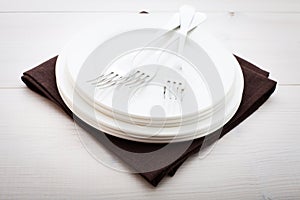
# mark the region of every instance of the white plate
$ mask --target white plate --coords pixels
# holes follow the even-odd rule
[[[106,27],[104,32],[101,26],[95,27],[91,30],[87,30],[76,39],[68,45],[67,62],[68,70],[71,78],[72,84],[79,84],[76,88],[83,97],[91,103],[99,110],[107,114],[113,111],[115,118],[125,120],[129,118],[137,123],[149,123],[150,120],[158,124],[161,120],[166,119],[166,123],[174,124],[182,121],[182,119],[189,120],[194,120],[201,117],[206,117],[223,99],[222,97],[229,95],[235,78],[234,65],[232,64],[233,56],[223,48],[211,37],[202,30],[197,28],[190,33],[190,38],[198,44],[197,55],[196,59],[200,57],[202,63],[206,70],[215,68],[222,80],[220,80],[224,89],[220,94],[218,98],[211,98],[210,89],[206,87],[205,77],[199,77],[199,75],[193,67],[183,67],[182,76],[188,80],[192,92],[185,91],[186,96],[179,105],[173,105],[170,110],[169,103],[162,98],[162,89],[156,89],[156,94],[153,87],[144,88],[144,93],[135,96],[139,98],[132,98],[127,107],[120,107],[112,106],[114,98],[116,93],[112,90],[101,91],[96,89],[86,82],[88,80],[100,75],[102,71],[124,73],[132,68],[125,68],[122,66],[128,66],[128,59],[118,59],[118,61],[111,65],[110,61],[121,53],[138,47],[151,39],[145,40],[149,27],[153,29],[160,27],[162,22],[156,24],[148,21],[141,23],[139,14],[135,20],[130,21],[124,17],[123,20],[127,21],[127,27],[125,28],[118,25],[113,25]],[[120,42],[124,42],[121,37],[117,37],[120,41],[116,43],[116,38],[109,40],[114,36],[123,33],[133,32],[138,34],[129,34],[129,41],[142,35],[139,42],[136,41],[132,44],[121,45],[117,52],[115,52]],[[160,105],[166,113],[163,117],[157,116],[153,117],[149,111],[154,105]],[[191,104],[190,100],[195,98],[188,98],[188,94],[192,94],[196,97],[196,102]],[[222,58],[230,55],[231,59],[224,59]],[[211,57],[218,58],[212,61]],[[186,55],[192,55],[188,51]],[[148,27],[147,32],[143,29]],[[155,34],[150,34],[149,38]],[[189,47],[189,42],[185,45]],[[107,59],[103,62],[103,57]],[[172,61],[176,64],[176,59]],[[82,75],[78,79],[78,74]],[[198,104],[196,109],[194,104]],[[109,63],[109,69],[106,68]],[[221,65],[218,61],[221,60]],[[114,54],[110,55],[112,51]],[[83,74],[83,67],[85,70]]]
[[[243,89],[243,78],[241,70],[236,60],[230,53],[223,50],[210,48],[212,46],[204,42],[201,46],[209,54],[215,65],[222,66],[230,64],[233,68],[235,79],[232,80],[234,87],[229,87],[228,92],[232,89],[232,97],[229,95],[225,96],[226,102],[224,111],[222,107],[218,110],[215,106],[211,110],[216,113],[212,116],[207,115],[205,120],[203,120],[196,124],[189,124],[182,126],[167,127],[159,129],[156,127],[149,127],[139,126],[121,121],[117,119],[113,119],[103,113],[92,104],[88,103],[88,98],[83,99],[82,96],[89,96],[87,95],[78,94],[74,89],[73,83],[77,76],[70,66],[75,66],[72,62],[76,60],[79,65],[86,59],[93,48],[95,48],[92,44],[87,42],[88,41],[99,44],[98,40],[102,38],[94,37],[88,37],[90,40],[85,40],[87,36],[83,34],[81,40],[77,40],[70,43],[60,55],[57,61],[56,72],[57,82],[60,94],[67,105],[75,114],[88,124],[109,134],[126,139],[147,142],[155,142],[159,143],[163,142],[167,142],[171,140],[176,141],[182,141],[204,136],[218,129],[232,117],[236,111],[240,103]],[[82,47],[80,51],[70,51],[70,48],[74,50],[74,47]],[[95,36],[98,34],[94,34],[101,29],[95,29],[95,32],[88,33]],[[192,32],[193,38],[197,38],[197,32]],[[77,54],[82,57],[75,57],[78,59],[71,59]],[[218,57],[218,53],[222,52],[222,57]],[[96,105],[101,104],[101,102],[97,102]],[[103,108],[101,105],[97,108]]]
[[[103,131],[109,134],[126,139],[144,142],[159,143],[163,143],[172,140],[178,142],[192,139],[204,136],[220,128],[225,123],[233,116],[237,109],[239,104],[233,101],[229,102],[226,107],[227,107],[226,112],[232,111],[230,113],[226,113],[223,122],[222,120],[217,124],[213,128],[209,121],[205,124],[209,124],[206,128],[201,131],[199,130],[193,130],[184,133],[183,131],[179,132],[178,128],[165,128],[161,129],[158,135],[154,135],[157,130],[151,127],[140,129],[136,126],[118,121],[108,117],[94,109],[92,106],[85,101],[78,95],[74,89],[66,76],[64,64],[65,64],[64,60],[63,53],[62,53],[57,60],[56,71],[58,86],[59,91],[63,99],[66,104],[73,112],[77,116],[87,123],[95,128]],[[239,95],[242,90],[242,87],[240,87],[242,79],[242,74],[236,77],[240,77],[235,83],[236,92],[234,94],[234,98],[232,99],[237,99]],[[197,127],[193,126],[187,127],[181,127],[182,129],[187,130],[192,127],[193,128],[199,128],[198,124]],[[76,100],[76,104],[73,104],[75,98]],[[123,130],[119,130],[121,126]]]

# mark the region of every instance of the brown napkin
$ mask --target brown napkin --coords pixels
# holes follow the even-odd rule
[[[122,160],[132,168],[138,171],[144,171],[142,170],[150,165],[154,166],[162,162],[166,159],[173,156],[177,156],[177,149],[180,149],[181,145],[185,145],[188,144],[184,142],[172,144],[168,152],[150,158],[148,157],[135,157],[131,156],[130,152],[135,152],[139,153],[152,152],[165,146],[167,144],[150,144],[130,141],[111,136],[107,134],[94,129],[72,114],[59,95],[56,84],[55,71],[55,64],[57,57],[55,57],[24,73],[22,77],[23,82],[32,90],[44,96],[55,103],[65,111],[68,115],[76,120],[82,128],[86,129],[91,134],[103,145],[117,155]],[[222,128],[221,137],[223,136],[249,116],[263,104],[274,91],[276,86],[276,82],[267,78],[269,73],[238,57],[236,57],[243,71],[245,84],[242,101],[240,106],[235,116]],[[200,138],[191,142],[191,143],[187,149],[180,157],[170,164],[159,169],[139,174],[154,186],[158,185],[165,175],[173,176],[177,170],[186,159],[193,154],[197,153],[200,149],[203,142],[204,138]],[[126,150],[129,154],[124,151],[120,151],[120,149]],[[106,142],[108,138],[110,142]]]

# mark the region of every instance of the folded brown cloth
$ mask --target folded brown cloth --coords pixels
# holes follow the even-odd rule
[[[103,145],[114,153],[129,166],[137,171],[141,171],[140,175],[144,178],[151,184],[156,187],[165,175],[173,176],[177,170],[186,159],[193,154],[198,153],[205,138],[200,138],[190,142],[186,151],[173,162],[157,170],[146,172],[142,170],[150,164],[154,165],[162,162],[169,157],[176,156],[176,150],[182,145],[186,145],[186,142],[174,143],[167,153],[163,153],[150,158],[138,157],[133,157],[129,154],[124,153],[125,151],[139,153],[152,152],[165,146],[167,144],[152,144],[130,141],[111,136],[103,132],[96,130],[85,123],[75,116],[73,114],[64,103],[59,94],[56,83],[55,70],[55,65],[57,57],[55,57],[24,73],[22,77],[23,82],[31,89],[51,100],[64,110],[67,114],[78,122],[80,126],[86,130],[91,134]],[[244,90],[241,104],[237,112],[231,120],[225,125],[221,131],[221,137],[223,136],[249,116],[263,104],[275,90],[276,82],[268,78],[269,73],[240,58],[236,56],[237,59],[242,69],[245,83],[244,86]],[[107,139],[119,148],[116,148],[106,143]],[[126,150],[121,152],[119,149]]]

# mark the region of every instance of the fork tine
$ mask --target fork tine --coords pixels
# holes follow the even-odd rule
[[[120,79],[118,78],[119,75],[117,74],[116,75],[105,80],[105,79],[100,82],[98,82],[95,85],[99,87],[100,86],[106,85],[107,83],[109,83],[117,79]],[[104,80],[106,81],[104,82]]]
[[[88,82],[92,82],[96,81],[100,79],[101,80],[104,78],[109,76],[110,75],[114,74],[114,72],[111,72],[111,73],[104,75],[106,74],[103,74],[93,79],[86,81]]]
[[[133,79],[131,79],[133,80],[128,82],[124,85],[127,86],[137,83],[141,78],[142,77],[146,74],[144,73],[143,73],[139,75]]]
[[[144,77],[140,79],[139,79],[134,83],[130,84],[130,88],[137,86],[137,85],[145,83],[145,81],[149,78],[151,77],[148,75]]]

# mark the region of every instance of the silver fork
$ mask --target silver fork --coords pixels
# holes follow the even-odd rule
[[[138,70],[132,73],[127,76],[122,76],[114,72],[111,72],[107,74],[104,74],[98,77],[88,81],[93,85],[100,89],[102,89],[122,84],[126,85],[124,86],[134,87],[140,84],[147,82],[147,80],[151,80],[153,77],[149,74],[140,70]],[[188,32],[196,27],[207,18],[205,15],[197,12],[197,14],[193,8],[187,6],[183,6],[185,7],[180,8],[180,16],[177,12],[173,17],[171,23],[169,22],[168,27],[173,27],[168,30],[164,31],[147,45],[146,47],[160,38],[171,31],[177,29],[179,26],[184,37],[186,37]],[[168,85],[163,87],[163,93],[165,100],[168,92],[169,99],[173,99],[177,100],[178,98],[182,101],[183,98],[184,88],[181,82],[176,81],[172,81],[168,80],[166,85]],[[179,47],[178,52],[181,53],[185,42],[185,38],[184,38],[180,37],[180,43]],[[173,37],[166,43],[164,48],[165,48],[178,39]],[[133,59],[133,63],[136,58],[142,51],[140,51]],[[179,16],[179,24],[174,26],[178,20]],[[180,24],[181,23],[187,23],[185,24]],[[161,54],[164,52],[162,50]],[[158,59],[161,57],[159,55]],[[157,70],[156,68],[152,70]],[[178,67],[181,69],[181,66]]]
[[[141,84],[147,81],[147,79],[150,79],[150,75],[148,75],[145,73],[138,70],[126,76],[121,76],[118,74],[114,72],[111,72],[107,74],[103,74],[98,77],[87,81],[89,83],[100,89],[102,89],[118,85],[122,84],[125,86],[133,87],[137,85]]]

